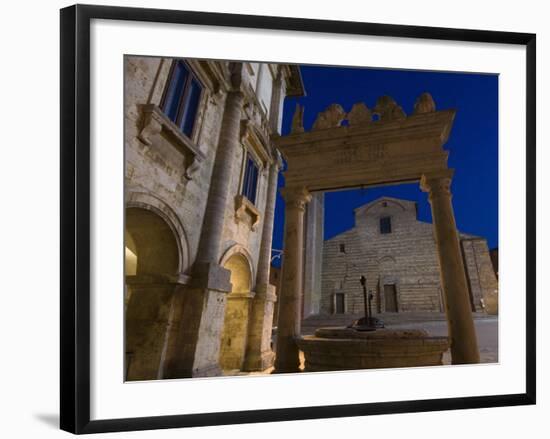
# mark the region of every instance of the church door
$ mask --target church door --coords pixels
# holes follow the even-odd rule
[[[340,314],[346,313],[345,312],[345,298],[344,294],[340,293],[336,293],[335,296],[335,313]]]
[[[385,312],[398,312],[397,301],[396,287],[392,284],[393,285],[384,285]]]

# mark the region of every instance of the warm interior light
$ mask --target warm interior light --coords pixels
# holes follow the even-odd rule
[[[137,273],[137,255],[131,250],[127,247],[125,247],[125,275],[128,276],[135,276]]]

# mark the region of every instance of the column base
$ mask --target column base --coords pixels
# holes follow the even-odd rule
[[[271,348],[272,329],[274,305],[276,300],[275,287],[269,284],[261,284],[256,286],[256,295],[252,301],[252,305],[248,339],[245,360],[243,364],[243,370],[248,371],[263,371],[273,366],[275,354]]]
[[[294,373],[301,372],[299,356],[299,350],[294,337],[292,336],[281,337],[277,335],[277,355],[274,366],[275,370],[271,373]]]
[[[271,349],[258,355],[250,355],[248,356],[242,370],[251,372],[256,371],[263,371],[270,368],[274,365],[275,354]]]
[[[193,370],[191,374],[191,377],[195,378],[202,377],[210,377],[219,376],[223,375],[223,372],[218,363],[214,364],[212,364],[208,366],[203,366],[200,368]]]
[[[298,367],[287,367],[285,368],[274,368],[271,374],[275,374],[292,373],[298,373],[302,372],[300,368]]]

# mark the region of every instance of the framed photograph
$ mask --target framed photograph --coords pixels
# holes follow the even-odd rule
[[[61,428],[74,434],[535,404],[535,34],[165,10],[76,5],[61,10]]]

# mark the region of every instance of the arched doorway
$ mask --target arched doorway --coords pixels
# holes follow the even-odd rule
[[[220,365],[223,370],[242,370],[246,349],[248,333],[248,326],[251,301],[254,295],[251,291],[252,279],[251,267],[249,261],[245,255],[241,253],[233,253],[222,266],[231,271],[231,279],[232,289],[227,299],[220,351]]]
[[[166,344],[166,334],[172,301],[176,285],[175,278],[179,270],[179,252],[176,236],[165,220],[155,212],[143,208],[131,207],[126,209],[125,250],[125,297],[126,311],[125,322],[126,380],[141,380],[156,379],[162,377],[162,359]]]

